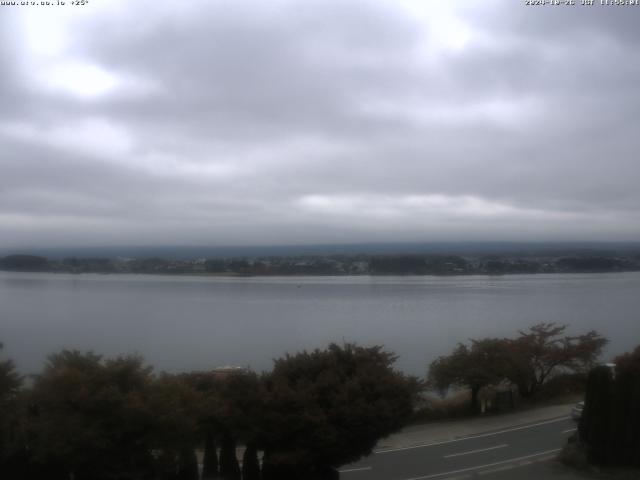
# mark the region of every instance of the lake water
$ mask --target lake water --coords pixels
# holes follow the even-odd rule
[[[1,357],[12,357],[23,373],[39,371],[47,355],[63,348],[88,349],[107,355],[138,352],[159,370],[178,371],[228,365],[249,366],[257,370],[269,369],[273,359],[287,352],[326,346],[330,341],[351,341],[365,345],[382,344],[400,356],[396,366],[411,374],[424,375],[427,364],[437,356],[449,352],[459,341],[486,336],[510,336],[533,324],[544,321],[570,324],[572,334],[595,329],[611,339],[603,360],[640,345],[640,273],[433,277],[333,277],[255,278],[179,277],[136,275],[79,275],[0,272],[0,340],[6,345]]]

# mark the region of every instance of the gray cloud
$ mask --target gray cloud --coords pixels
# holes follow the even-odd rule
[[[0,41],[0,63],[6,88],[0,91],[0,224],[3,246],[19,245],[137,243],[249,244],[379,240],[566,239],[636,240],[640,231],[637,151],[639,55],[634,46],[639,9],[628,7],[527,8],[503,2],[461,2],[448,13],[429,6],[421,13],[395,2],[361,0],[356,2],[216,2],[176,9],[171,2],[113,6],[83,17],[59,19],[68,42],[56,52],[29,50],[29,31],[13,28]]]

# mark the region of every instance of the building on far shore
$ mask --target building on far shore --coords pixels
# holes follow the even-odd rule
[[[213,375],[217,378],[221,378],[222,379],[227,378],[234,375],[244,375],[249,373],[251,371],[247,367],[233,366],[223,366],[221,367],[217,367],[212,370]]]

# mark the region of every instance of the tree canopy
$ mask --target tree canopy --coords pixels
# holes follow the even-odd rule
[[[109,478],[116,474],[123,478],[138,478],[151,468],[153,444],[156,433],[158,413],[152,407],[149,401],[151,379],[151,368],[144,365],[141,358],[134,356],[105,360],[91,352],[63,351],[49,357],[43,373],[36,377],[30,397],[32,412],[29,422],[33,460],[36,464],[46,465],[49,470],[54,464],[61,479],[72,473],[77,479],[92,479]],[[57,478],[54,472],[51,478]]]
[[[428,376],[429,384],[440,391],[445,391],[452,385],[466,387],[471,391],[471,411],[479,412],[478,393],[481,388],[504,381],[509,381],[516,386],[521,396],[526,398],[534,396],[547,381],[559,372],[586,372],[597,360],[608,341],[594,330],[578,336],[564,335],[568,326],[552,323],[539,323],[520,333],[516,338],[488,338],[471,340],[468,346],[461,343],[448,355],[441,356],[430,364]]]
[[[15,400],[20,388],[22,384],[22,378],[16,371],[14,363],[10,360],[0,361],[0,464],[16,450],[16,435],[18,428],[16,415],[18,407]],[[0,352],[4,346],[0,343]]]
[[[616,370],[618,374],[628,373],[640,375],[640,344],[631,352],[626,353],[615,358]]]
[[[503,380],[508,367],[509,357],[509,341],[505,339],[493,338],[487,338],[476,340],[471,340],[470,346],[460,343],[450,355],[440,357],[430,364],[428,379],[429,384],[444,393],[451,386],[468,387],[471,393],[470,409],[474,412],[480,412],[478,397],[479,390],[487,385],[496,384]]]
[[[371,452],[378,440],[401,428],[409,419],[413,410],[413,400],[418,391],[418,381],[392,369],[396,357],[378,346],[367,348],[349,344],[342,345],[331,344],[327,349],[288,355],[275,361],[274,369],[266,380],[267,402],[265,413],[265,462],[278,468],[292,466],[307,469],[295,472],[292,477],[328,467],[335,467],[353,461]],[[281,471],[278,476],[286,479],[286,474]]]
[[[583,448],[590,462],[601,465],[616,466],[640,467],[640,345],[634,351],[615,358],[615,371],[609,366],[600,366],[592,369],[589,374],[584,408],[578,430],[578,447]]]
[[[14,364],[12,360],[9,359],[0,361],[0,402],[6,401],[15,395],[22,384],[22,378],[17,372]],[[0,341],[0,353],[3,348],[3,344]]]
[[[138,355],[106,358],[90,352],[64,350],[49,357],[43,370],[27,388],[21,388],[21,380],[10,361],[0,362],[0,476],[12,480],[37,478],[91,480],[144,480],[152,478],[166,480],[197,480],[199,474],[195,451],[205,446],[203,478],[223,478],[227,480],[288,479],[334,478],[336,472],[332,469],[370,452],[379,439],[402,427],[411,418],[418,381],[393,369],[395,355],[380,348],[332,344],[327,349],[288,355],[275,361],[273,372],[259,375],[245,369],[214,370],[184,374],[155,374]],[[236,445],[245,445],[242,473],[237,456]],[[7,432],[23,432],[20,437],[9,438]],[[258,451],[264,452],[262,466],[258,460]]]
[[[531,327],[526,331],[520,331],[520,336],[511,342],[511,367],[508,372],[507,376],[518,388],[520,394],[524,397],[532,397],[545,382],[556,372],[560,370],[579,372],[586,372],[594,365],[608,341],[593,329],[585,334],[574,336],[564,335],[568,325],[558,325],[554,323],[541,323]]]
[[[23,255],[19,254],[17,255],[10,255],[0,259],[0,269],[15,271],[44,271],[50,269],[49,261],[43,257],[31,255]]]

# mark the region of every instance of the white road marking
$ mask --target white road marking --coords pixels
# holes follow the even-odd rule
[[[461,456],[488,451],[507,447],[509,445],[507,444],[504,444],[500,445],[486,448],[473,450],[465,452],[457,453],[448,455],[444,455],[443,458],[451,458]]]
[[[548,461],[552,460],[556,458],[556,455],[550,455],[548,456],[536,458],[535,462],[539,463]]]
[[[370,467],[366,467],[347,469],[339,470],[340,473],[346,473],[363,471],[367,471],[372,470],[372,467],[368,466]]]
[[[497,473],[510,470],[514,468],[514,465],[505,465],[507,466],[503,466],[487,470],[484,470],[477,473],[482,476],[490,474]]]
[[[576,428],[571,428],[573,429],[568,429],[561,432],[564,434],[576,431],[578,429]]]
[[[491,467],[508,463],[520,462],[521,461],[543,455],[559,452],[562,449],[555,449],[529,455],[492,463],[478,466],[470,467],[462,469],[434,474],[404,479],[405,480],[423,480],[457,474]]]
[[[374,454],[384,454],[399,451],[409,450],[447,444],[457,442],[492,436],[526,429],[548,424],[564,421],[570,418],[568,415],[560,418],[523,426],[511,428],[499,431],[482,434],[472,435],[461,438],[425,444],[420,444],[407,447],[403,447],[384,449],[374,452]]]

